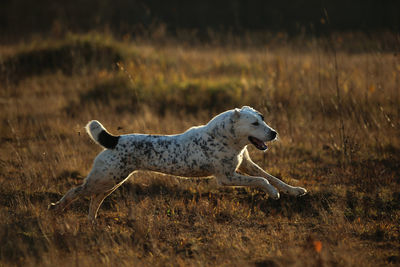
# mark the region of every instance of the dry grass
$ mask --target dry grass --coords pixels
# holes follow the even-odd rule
[[[0,250],[0,265],[82,266],[105,265],[173,265],[328,266],[332,265],[349,266],[400,265],[400,165],[400,74],[400,59],[398,55],[374,49],[360,53],[350,53],[338,48],[336,54],[320,40],[314,40],[300,50],[288,44],[279,48],[263,47],[153,45],[143,42],[119,42],[103,36],[74,36],[63,40],[4,47],[1,67],[0,190],[0,235],[2,242]],[[91,142],[82,128],[89,119],[98,119],[114,133],[178,133],[193,125],[205,123],[212,116],[223,110],[245,104],[252,105],[264,113],[267,121],[280,133],[280,142],[274,143],[265,155],[251,148],[251,155],[261,166],[290,183],[306,187],[310,193],[300,199],[284,196],[278,201],[271,200],[260,191],[243,188],[217,188],[213,179],[182,180],[176,177],[140,172],[110,196],[101,207],[97,224],[93,226],[86,219],[88,200],[79,200],[64,214],[56,216],[46,211],[48,203],[59,199],[70,187],[81,183],[100,148]]]

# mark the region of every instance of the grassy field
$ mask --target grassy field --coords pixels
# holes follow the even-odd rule
[[[400,55],[384,49],[379,40],[357,40],[361,48],[338,35],[330,39],[280,40],[260,45],[189,44],[169,41],[162,44],[127,39],[119,41],[109,36],[92,34],[83,36],[70,35],[62,39],[48,39],[0,47],[0,138],[0,266],[28,265],[51,266],[113,266],[205,265],[246,266],[383,266],[400,265]],[[249,147],[252,158],[266,170],[291,184],[307,188],[309,194],[299,199],[283,195],[279,201],[272,200],[260,190],[245,188],[218,188],[213,179],[187,179],[145,172],[136,173],[104,202],[95,226],[87,221],[88,199],[79,200],[65,213],[58,215],[47,212],[47,205],[59,199],[68,189],[81,183],[90,169],[93,159],[102,149],[90,141],[83,128],[90,119],[99,119],[112,133],[119,134],[135,132],[169,134],[181,132],[194,125],[203,124],[219,112],[249,104],[264,113],[267,122],[280,133],[280,140],[270,145],[266,154]]]

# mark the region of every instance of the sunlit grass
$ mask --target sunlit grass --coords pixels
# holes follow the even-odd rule
[[[119,41],[107,35],[92,34],[83,36],[72,35],[60,40],[52,40],[2,47],[0,97],[1,138],[0,163],[0,237],[4,242],[0,249],[0,265],[115,265],[305,265],[396,265],[400,262],[398,225],[400,210],[398,185],[400,152],[399,132],[400,110],[399,76],[400,62],[397,55],[377,48],[352,54],[340,44],[335,51],[327,49],[324,40],[314,40],[299,48],[292,44],[258,46],[184,45],[174,42],[158,45],[145,41],[131,40]],[[145,172],[135,173],[130,180],[107,199],[100,209],[98,223],[93,226],[87,220],[88,199],[79,200],[65,214],[57,215],[46,212],[48,203],[57,200],[71,187],[80,184],[90,169],[93,159],[101,149],[90,141],[83,128],[89,119],[98,119],[114,134],[137,132],[170,134],[181,132],[194,125],[202,124],[221,111],[250,104],[264,113],[267,122],[279,132],[279,141],[272,143],[266,154],[249,147],[253,159],[271,173],[292,184],[306,187],[310,193],[302,198],[285,197],[275,202],[256,189],[218,188],[213,179],[186,179]],[[49,62],[42,58],[37,62],[37,51],[57,51],[64,46],[64,55],[73,55],[72,69],[50,67],[62,62],[52,55]],[[22,55],[32,55],[30,61],[16,60]],[[82,54],[82,46],[88,46],[89,56]],[[13,68],[9,69],[6,62],[13,62]],[[337,59],[337,69],[334,63],[334,51]]]

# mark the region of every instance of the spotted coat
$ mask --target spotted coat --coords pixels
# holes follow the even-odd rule
[[[234,186],[252,186],[259,187],[275,199],[279,198],[279,190],[285,193],[298,196],[307,192],[304,188],[291,186],[267,173],[252,161],[247,150],[247,145],[251,143],[261,150],[266,150],[265,142],[274,140],[278,134],[264,122],[264,118],[258,111],[246,106],[239,109],[230,110],[218,115],[205,125],[191,128],[182,134],[172,135],[160,135],[132,134],[117,136],[112,135],[97,121],[90,121],[86,127],[89,135],[96,142],[106,148],[96,157],[91,171],[81,186],[71,189],[59,202],[50,204],[50,208],[61,211],[79,196],[91,196],[92,198],[89,210],[89,219],[94,220],[99,207],[104,199],[126,180],[131,173],[137,170],[143,170],[152,171],[179,176],[192,177],[215,176],[219,185]]]

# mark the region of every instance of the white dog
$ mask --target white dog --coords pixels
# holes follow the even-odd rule
[[[191,128],[182,134],[172,135],[157,135],[133,134],[117,136],[112,136],[97,120],[90,121],[86,127],[87,132],[93,140],[105,148],[96,158],[91,171],[82,185],[68,191],[58,202],[50,204],[48,208],[61,211],[80,196],[91,196],[88,218],[94,222],[98,210],[103,200],[123,183],[131,173],[137,170],[149,170],[179,176],[194,177],[215,176],[219,185],[228,186],[248,186],[259,187],[276,200],[280,197],[278,190],[291,195],[298,196],[306,194],[306,189],[288,185],[277,178],[267,173],[252,161],[247,150],[247,145],[251,143],[260,150],[267,150],[265,142],[274,140],[278,134],[265,123],[262,115],[251,107],[244,106],[240,109],[229,110],[218,115],[205,125]],[[238,170],[249,175],[244,175],[237,172]]]

